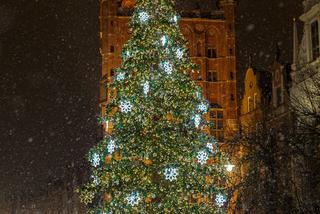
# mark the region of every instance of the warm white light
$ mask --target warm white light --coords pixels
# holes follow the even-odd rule
[[[109,129],[109,122],[108,119],[105,123],[106,127],[106,131],[110,130]]]
[[[228,172],[232,172],[234,167],[235,167],[235,166],[231,164],[227,164],[226,166],[225,164],[226,169]]]

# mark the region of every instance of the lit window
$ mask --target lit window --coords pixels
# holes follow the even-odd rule
[[[312,47],[312,59],[315,60],[320,56],[319,38],[319,26],[318,21],[314,21],[311,25],[311,31]]]

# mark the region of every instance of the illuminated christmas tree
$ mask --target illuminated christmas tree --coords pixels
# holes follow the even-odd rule
[[[190,72],[195,72],[196,68],[187,55],[186,42],[179,30],[179,17],[173,8],[174,0],[137,0],[134,14],[130,23],[132,37],[124,47],[122,54],[122,65],[116,72],[114,80],[108,87],[115,89],[117,96],[109,104],[107,108],[107,117],[101,120],[110,121],[115,125],[111,133],[105,136],[103,141],[91,150],[88,156],[92,166],[92,174],[91,181],[81,191],[81,198],[90,208],[89,213],[99,214],[112,213],[225,213],[227,206],[227,197],[225,187],[224,155],[219,151],[218,141],[204,132],[204,128],[209,126],[204,117],[208,110],[208,102],[202,98],[201,88],[190,78]]]

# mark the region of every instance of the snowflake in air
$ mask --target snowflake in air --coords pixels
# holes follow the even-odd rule
[[[165,72],[165,73],[170,74],[172,73],[173,69],[173,67],[171,63],[167,61],[165,62],[163,62],[161,67],[162,67]]]
[[[143,22],[147,22],[148,21],[150,17],[148,13],[144,11],[143,11],[139,13],[139,19]]]
[[[99,154],[95,153],[94,153],[91,158],[91,162],[93,167],[95,167],[99,166],[101,160]]]
[[[172,181],[177,180],[178,173],[178,169],[173,167],[169,167],[171,168],[166,168],[164,172],[165,178],[167,180]]]
[[[131,103],[128,101],[122,101],[120,105],[121,112],[128,113],[131,111],[132,107]]]
[[[206,163],[209,158],[208,153],[204,150],[200,151],[199,151],[197,155],[198,162],[202,165],[206,164]]]
[[[114,152],[116,148],[116,145],[114,140],[110,140],[109,145],[108,143],[107,150],[109,154],[115,153]]]
[[[132,193],[128,195],[125,199],[130,206],[133,206],[138,205],[141,199],[140,194],[137,192],[132,192]]]
[[[227,200],[225,196],[220,193],[217,195],[216,196],[215,201],[218,207],[220,207],[224,206],[224,205]]]

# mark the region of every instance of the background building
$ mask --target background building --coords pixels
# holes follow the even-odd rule
[[[295,40],[294,44],[293,75],[293,84],[291,90],[291,104],[295,112],[297,133],[298,139],[297,143],[300,147],[301,155],[295,157],[294,162],[297,167],[294,170],[294,181],[297,187],[297,194],[301,200],[302,208],[311,212],[317,213],[320,208],[319,202],[320,188],[319,168],[320,164],[320,149],[319,145],[320,133],[320,49],[320,35],[319,31],[320,25],[320,0],[303,0],[304,12],[299,18],[304,23],[303,35],[300,45],[298,39],[296,27],[294,36]]]
[[[235,2],[232,0],[223,0],[219,1],[207,1],[207,3],[194,1],[194,3],[182,1],[177,1],[177,9],[182,16],[180,24],[181,30],[183,34],[188,41],[189,54],[194,62],[200,66],[200,72],[193,75],[193,79],[202,87],[204,96],[210,103],[210,111],[208,115],[211,121],[215,122],[215,126],[209,131],[221,141],[232,136],[232,133],[237,130],[237,123],[238,117],[236,69],[235,42]],[[116,94],[105,87],[107,82],[111,82],[114,75],[114,69],[120,66],[121,60],[120,54],[123,46],[130,37],[130,32],[128,28],[128,23],[134,2],[129,0],[124,1],[110,0],[101,0],[100,23],[100,37],[102,45],[101,51],[102,59],[102,75],[100,97],[100,103],[103,116],[105,113],[105,107],[108,102]],[[105,129],[112,128],[112,124],[106,124]],[[202,5],[211,5],[205,8]]]

